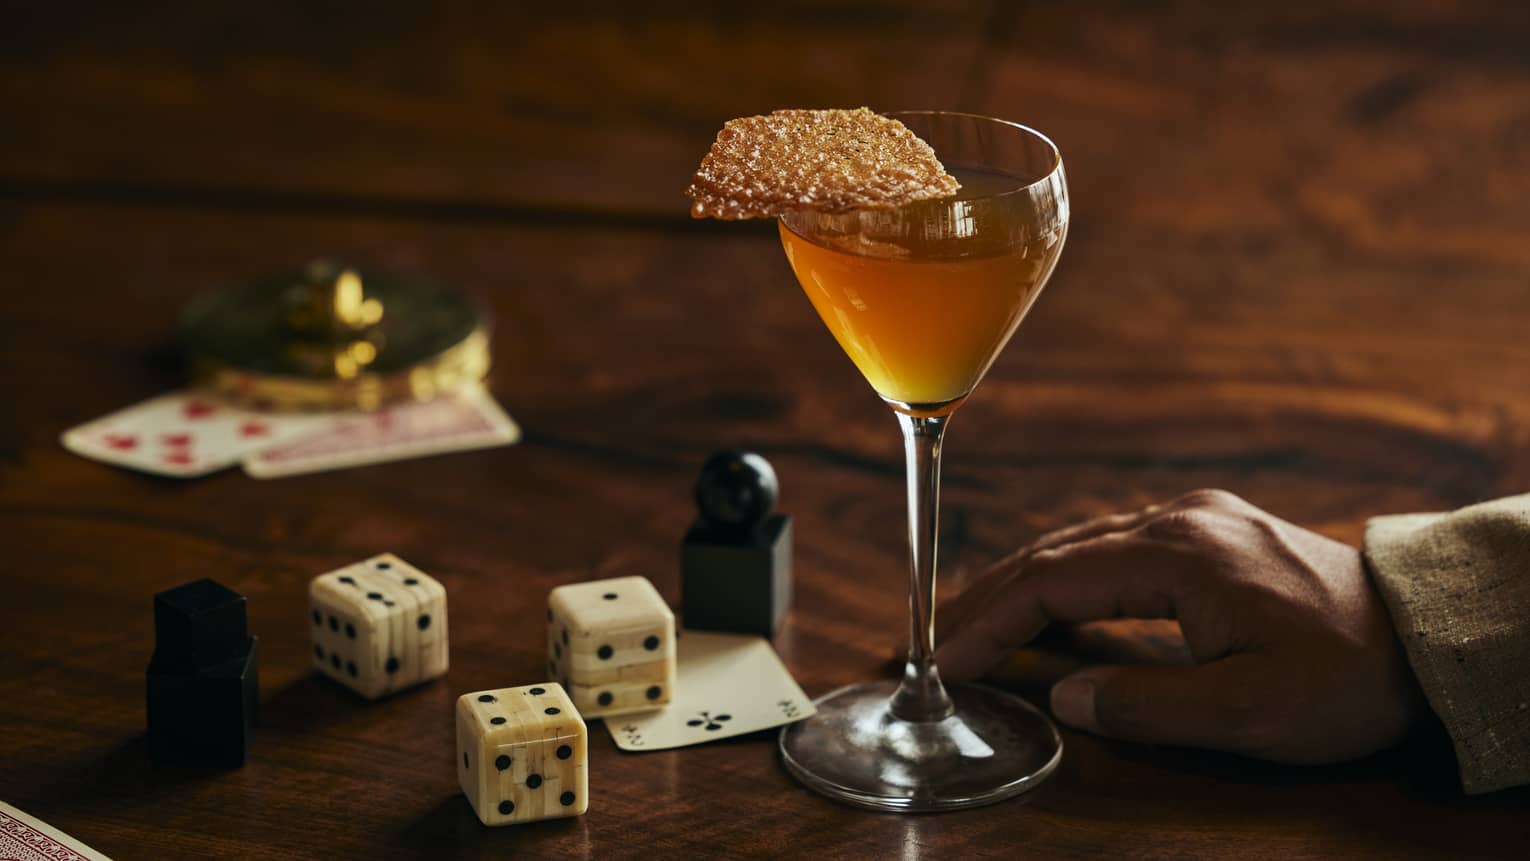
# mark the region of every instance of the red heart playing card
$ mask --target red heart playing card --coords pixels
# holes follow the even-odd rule
[[[267,415],[234,407],[196,391],[179,391],[151,399],[65,432],[61,440],[67,449],[93,459],[146,472],[177,477],[195,477],[233,465],[258,449],[303,437],[323,428],[332,420],[320,415]]]

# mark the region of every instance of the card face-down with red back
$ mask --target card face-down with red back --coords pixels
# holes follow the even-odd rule
[[[107,857],[56,828],[0,801],[0,859],[7,861],[111,861]]]
[[[332,420],[324,416],[264,413],[234,407],[206,394],[188,389],[155,397],[65,432],[61,441],[67,449],[88,458],[145,472],[174,477],[197,477],[238,463],[254,452],[306,436],[322,429]]]
[[[264,448],[244,459],[244,469],[255,478],[275,478],[512,444],[520,438],[520,429],[481,386],[470,386],[423,403],[402,403],[375,413],[344,413],[333,416],[323,430],[297,440]]]

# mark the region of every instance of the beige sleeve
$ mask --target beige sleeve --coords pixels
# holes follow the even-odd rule
[[[1464,790],[1474,794],[1530,783],[1530,494],[1475,505],[1450,514],[1414,514],[1373,518],[1367,525],[1364,552],[1423,691],[1453,740]]]

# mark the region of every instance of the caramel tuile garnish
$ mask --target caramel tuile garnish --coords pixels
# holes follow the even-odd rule
[[[901,122],[866,109],[784,110],[727,121],[695,174],[686,194],[693,199],[692,217],[731,220],[778,216],[801,208],[833,213],[859,209],[891,209],[916,201],[952,196],[961,186],[945,169],[930,146]]]

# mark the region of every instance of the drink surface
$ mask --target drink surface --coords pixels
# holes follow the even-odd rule
[[[1042,216],[1021,201],[1024,192],[998,199],[989,197],[1021,188],[1028,181],[989,172],[956,168],[949,170],[964,186],[954,198],[912,205],[901,212],[901,221],[914,226],[891,239],[806,230],[800,235],[783,218],[779,228],[785,253],[802,287],[835,338],[877,392],[895,406],[923,414],[947,413],[971,392],[1015,330],[1050,273],[1062,245],[1061,227],[1044,225]]]

